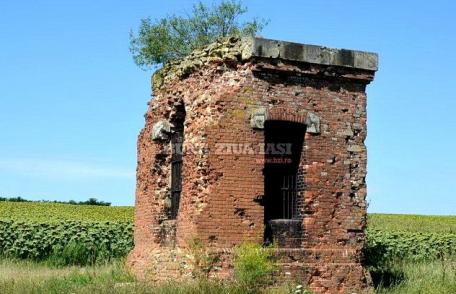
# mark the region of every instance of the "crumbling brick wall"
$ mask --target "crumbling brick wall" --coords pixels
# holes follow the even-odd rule
[[[229,278],[232,270],[230,253],[233,246],[246,241],[264,243],[265,221],[265,209],[261,199],[265,194],[265,154],[259,150],[265,141],[265,125],[274,121],[293,122],[304,126],[303,143],[298,165],[297,209],[290,237],[285,223],[283,239],[276,253],[283,265],[283,276],[301,279],[317,292],[343,292],[368,287],[369,279],[361,264],[366,218],[366,164],[367,154],[364,142],[366,135],[366,85],[373,79],[377,66],[377,55],[369,53],[334,49],[261,39],[241,40],[233,38],[210,45],[180,61],[169,64],[153,76],[153,96],[145,117],[146,123],[138,138],[138,158],[135,221],[135,247],[129,257],[129,265],[141,277],[151,277],[155,279],[179,278],[190,274],[184,256],[189,241],[198,237],[207,247],[222,254],[220,265],[210,275]],[[176,219],[169,219],[172,151],[169,137],[185,108],[182,180],[182,190]]]

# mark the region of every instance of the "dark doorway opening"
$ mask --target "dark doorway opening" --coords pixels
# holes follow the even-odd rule
[[[169,215],[170,219],[175,219],[177,218],[180,202],[182,187],[182,169],[183,159],[184,125],[185,117],[186,113],[185,110],[184,105],[178,105],[174,114],[171,120],[173,126],[171,132],[171,145],[172,149],[171,160],[171,205],[169,211]]]
[[[299,218],[298,211],[298,187],[302,177],[299,173],[299,165],[303,147],[305,132],[305,125],[303,124],[285,121],[267,121],[265,124],[265,142],[264,189],[265,193],[264,198],[264,217],[265,229],[264,240],[266,244],[271,243],[274,237],[274,229],[278,223],[282,227]]]

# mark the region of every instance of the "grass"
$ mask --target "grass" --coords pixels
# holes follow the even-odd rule
[[[117,261],[108,264],[85,267],[54,267],[44,263],[37,263],[28,261],[6,260],[0,260],[0,293],[92,293],[96,292],[107,293],[111,291],[111,289],[134,282],[133,278],[124,271],[123,262]]]
[[[40,294],[91,293],[104,293],[115,294],[119,293],[158,294],[173,294],[228,293],[237,294],[252,293],[249,289],[242,285],[233,282],[227,283],[205,280],[197,280],[186,283],[179,283],[171,282],[158,285],[153,285],[135,281],[133,277],[125,271],[123,261],[118,260],[109,264],[84,267],[66,267],[62,268],[49,266],[48,264],[14,260],[0,260],[0,293],[5,294],[21,293],[26,294]],[[266,293],[275,294],[280,294],[291,293],[291,286],[285,285],[284,286],[266,291]]]
[[[390,265],[388,269],[389,276],[376,288],[376,293],[383,294],[452,294],[456,293],[456,260],[448,260],[446,261],[440,261],[421,263],[405,263],[398,261]]]
[[[6,260],[0,260],[0,293],[5,294],[22,293],[27,294],[56,293],[104,293],[115,294],[119,293],[158,294],[169,294],[230,293],[235,294],[248,293],[249,289],[233,282],[229,283],[223,283],[215,281],[197,280],[186,283],[171,283],[154,285],[137,282],[132,276],[125,271],[122,259],[106,264],[84,267],[54,267],[44,263],[36,263],[28,261]],[[383,274],[384,281],[377,286],[376,293],[381,294],[452,294],[456,293],[456,264],[454,260],[448,260],[444,262],[439,261],[424,263],[408,263],[396,262],[390,265]],[[279,288],[266,290],[265,293],[278,294],[293,293],[294,288],[288,284]]]

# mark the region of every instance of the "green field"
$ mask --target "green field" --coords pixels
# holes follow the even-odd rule
[[[39,221],[60,220],[85,221],[132,221],[134,214],[134,207],[128,206],[104,206],[82,205],[74,205],[54,203],[24,202],[10,202],[0,201],[0,219],[27,220],[41,222]],[[368,221],[368,225],[369,229],[392,232],[403,231],[417,233],[456,233],[456,216],[432,216],[416,215],[394,214],[378,214],[369,214]]]
[[[83,205],[74,205],[55,203],[25,202],[16,202],[0,201],[0,219],[24,220],[37,221],[61,220],[84,221],[133,221],[134,207],[128,206],[119,206],[115,207],[105,206]]]
[[[197,281],[189,284],[149,285],[137,282],[125,271],[122,260],[133,246],[133,207],[117,207],[28,202],[0,202],[0,293],[179,293],[245,293],[246,289],[232,283],[224,283]],[[456,293],[456,216],[425,216],[415,215],[369,214],[367,240],[365,250],[366,263],[373,276],[377,293],[391,294],[396,293]],[[261,293],[292,293],[293,289],[285,287],[275,291],[267,291]]]
[[[430,216],[418,215],[384,214],[369,214],[368,219],[368,228],[382,231],[393,232],[404,231],[414,233],[447,233],[456,234],[456,216]]]
[[[133,225],[134,207],[117,207],[34,202],[0,202],[0,254],[7,255],[11,257],[45,259],[78,247],[83,251],[89,260],[85,261],[79,260],[79,264],[91,263],[95,260],[108,259],[121,256],[130,250],[133,243]],[[433,260],[442,256],[456,255],[456,216],[429,216],[411,215],[369,214],[368,219],[367,241],[365,249],[366,263],[376,265],[392,259],[405,259],[414,261]],[[68,262],[72,263],[73,257]]]

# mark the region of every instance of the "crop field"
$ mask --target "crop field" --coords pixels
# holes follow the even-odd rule
[[[404,231],[412,233],[449,233],[456,234],[456,216],[430,216],[418,215],[384,214],[369,214],[368,219],[368,223],[369,229],[378,230],[388,232],[393,232]]]
[[[456,216],[433,216],[378,214],[370,214],[368,218],[367,240],[364,252],[368,264],[376,266],[395,260],[424,261],[443,259],[456,255]]]
[[[235,285],[223,285],[215,283],[184,285],[170,285],[150,291],[150,286],[139,284],[123,270],[122,260],[133,246],[133,207],[118,207],[49,203],[0,201],[0,293],[12,293],[23,292],[30,288],[31,293],[90,293],[94,292],[107,293],[199,293],[204,289],[211,293],[237,293]],[[436,216],[369,214],[368,219],[367,241],[364,249],[366,264],[371,272],[378,293],[456,293],[456,216]],[[287,289],[282,293],[290,293]]]
[[[15,202],[1,201],[0,206],[0,254],[18,258],[30,258],[41,260],[57,256],[69,251],[84,252],[78,261],[73,257],[65,257],[61,263],[82,264],[124,256],[133,247],[133,223],[134,207],[119,207],[31,202]],[[369,214],[368,221],[367,240],[365,249],[366,263],[372,265],[378,265],[396,259],[417,261],[426,260],[433,260],[447,256],[456,255],[456,216],[434,216]]]
[[[38,222],[42,221],[59,220],[84,221],[133,221],[134,208],[130,206],[121,207],[121,206],[114,207],[106,206],[82,205],[74,205],[55,203],[27,202],[16,202],[0,201],[0,219],[4,219],[30,221],[34,221]]]
[[[0,219],[46,222],[52,220],[89,221],[105,221],[109,222],[128,221],[132,221],[134,214],[134,207],[130,206],[104,206],[82,205],[74,205],[54,203],[26,202],[16,202],[0,201]],[[392,214],[369,214],[368,219],[368,223],[369,229],[382,231],[393,232],[403,231],[417,233],[456,233],[456,216],[435,216]]]

